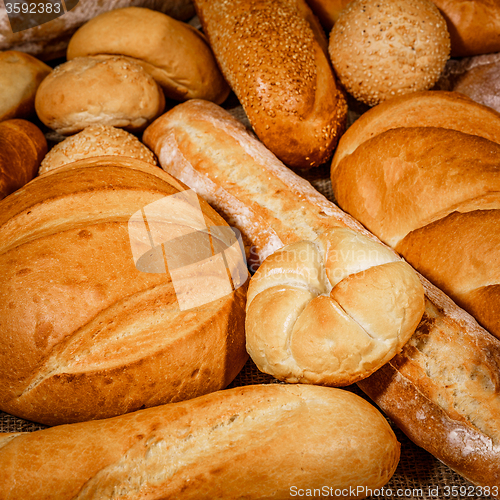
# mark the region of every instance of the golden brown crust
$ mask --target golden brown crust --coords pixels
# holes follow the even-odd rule
[[[368,402],[348,391],[304,385],[269,384],[249,386],[216,392],[190,401],[153,408],[111,419],[56,427],[11,438],[0,450],[0,466],[4,475],[0,487],[0,496],[42,500],[57,498],[61,500],[96,498],[104,500],[114,498],[117,488],[125,498],[209,500],[216,498],[288,499],[294,486],[298,491],[306,488],[361,489],[363,498],[366,490],[380,488],[390,479],[399,461],[400,445],[385,418]]]
[[[190,398],[225,387],[237,374],[248,357],[244,345],[244,311],[246,291],[244,287],[208,304],[188,310],[180,310],[170,274],[140,272],[134,262],[128,230],[128,221],[133,214],[149,204],[186,188],[160,169],[131,158],[119,157],[97,157],[70,164],[36,180],[3,201],[0,213],[0,312],[4,348],[1,352],[1,409],[20,417],[52,425],[111,416],[158,404]],[[207,225],[226,225],[205,202],[200,201]]]
[[[41,162],[47,151],[47,142],[41,130],[36,125],[26,120],[18,119],[4,121],[0,123],[0,200],[23,186],[35,177]]]
[[[110,54],[128,56],[135,59],[159,84],[167,97],[179,101],[194,98],[206,99],[221,104],[227,97],[230,90],[217,65],[210,47],[204,35],[193,27],[161,13],[142,8],[131,7],[115,10],[102,14],[88,22],[73,35],[68,46],[67,56],[69,60],[79,57],[103,54]]]
[[[200,20],[224,75],[242,104],[256,134],[272,152],[287,165],[302,168],[317,166],[329,159],[337,142],[345,127],[347,108],[343,92],[337,84],[324,47],[324,34],[316,23],[311,22],[312,14],[303,0],[287,1],[253,0],[250,4],[245,1],[208,1],[200,0],[195,3]]]

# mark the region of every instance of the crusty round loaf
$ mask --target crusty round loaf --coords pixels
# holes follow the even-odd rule
[[[68,164],[81,159],[99,156],[125,156],[135,158],[156,166],[156,159],[154,154],[132,134],[121,129],[106,125],[94,125],[87,128],[55,145],[44,158],[41,163],[39,170],[39,174],[47,173]]]
[[[23,119],[13,119],[0,122],[0,200],[23,186],[30,181],[36,176],[41,162],[47,152],[47,142],[43,133],[35,124]]]
[[[188,24],[174,19],[164,14],[144,8],[131,7],[115,10],[102,14],[88,22],[75,33],[69,43],[67,53],[67,59],[91,55],[112,54],[129,56],[134,58],[155,78],[169,98],[180,101],[192,98],[206,99],[220,104],[227,98],[230,90],[217,65],[210,47],[203,34]]]
[[[429,0],[353,0],[341,13],[330,34],[329,53],[336,72],[347,91],[360,101],[371,106],[393,97],[416,91],[429,89],[438,80],[449,57],[450,49],[450,41],[445,21],[434,4]]]
[[[204,500],[244,498],[250,500],[269,498],[283,500],[305,491],[321,490],[329,496],[339,498],[334,491],[355,491],[349,498],[365,498],[389,481],[399,461],[400,445],[389,424],[377,409],[361,397],[344,390],[306,385],[267,384],[233,388],[194,399],[105,420],[81,423],[17,435],[0,435],[0,467],[6,480],[0,483],[0,496],[11,494],[24,500],[57,500],[111,499],[119,488],[121,498]],[[44,484],[43,490],[34,486]]]
[[[41,82],[52,70],[49,66],[30,55],[17,51],[0,52],[0,121],[15,118],[30,118],[35,112],[35,107],[34,105],[36,92]]]
[[[109,156],[86,159],[39,177],[1,202],[0,219],[0,409],[26,419],[50,425],[108,417],[160,404],[187,399],[225,387],[238,373],[247,359],[244,335],[244,314],[246,290],[243,286],[218,297],[215,292],[221,279],[226,285],[227,275],[206,276],[212,259],[190,268],[194,274],[174,277],[173,267],[156,269],[138,266],[144,259],[156,255],[151,243],[142,217],[131,227],[131,218],[154,203],[185,191],[185,186],[161,170],[136,159]],[[182,196],[178,209],[185,231],[228,226],[201,198],[199,210]],[[201,295],[206,304],[188,308],[180,307],[179,288],[195,299]],[[137,244],[141,242],[145,255],[136,261]],[[197,246],[191,245],[186,258],[197,255]],[[151,219],[148,215],[152,241],[157,241]],[[142,239],[132,239],[133,227]]]
[[[343,91],[337,83],[327,56],[327,44],[323,30],[304,0],[289,1],[285,0],[242,0],[232,1],[196,0],[195,4],[201,23],[224,75],[239,99],[257,136],[281,161],[292,167],[309,168],[317,166],[329,160],[340,136],[345,128],[347,107]]]
[[[500,259],[497,242],[500,224],[500,114],[459,94],[432,92],[408,96],[392,103],[373,108],[359,123],[355,122],[346,141],[346,150],[340,141],[337,160],[332,167],[332,185],[338,204],[385,242],[401,253],[406,260],[476,318],[490,332],[500,338],[500,286]],[[477,135],[473,132],[477,124]]]
[[[83,57],[68,61],[56,67],[52,73],[41,84],[36,94],[35,105],[38,116],[44,124],[63,135],[68,135],[78,132],[91,125],[101,124],[124,128],[131,131],[141,131],[164,111],[165,100],[162,90],[151,76],[132,60],[118,56],[97,56],[95,57]]]
[[[191,0],[82,0],[61,3],[71,10],[65,14],[41,25],[13,33],[9,21],[4,3],[0,3],[0,50],[13,49],[29,53],[43,60],[55,59],[65,56],[69,40],[75,31],[86,22],[100,14],[114,9],[135,6],[144,7],[160,11],[176,19],[186,20],[194,16],[194,8]],[[77,3],[72,9],[69,5]],[[21,18],[21,13],[16,17]]]
[[[284,381],[340,386],[350,385],[369,376],[397,354],[413,334],[424,312],[424,295],[422,285],[413,270],[389,249],[348,228],[338,227],[325,232],[314,242],[304,241],[287,245],[267,258],[251,279],[248,294],[246,324],[247,351],[260,370]]]

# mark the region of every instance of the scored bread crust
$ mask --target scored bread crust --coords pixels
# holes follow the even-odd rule
[[[134,263],[127,223],[134,213],[151,203],[187,188],[158,168],[131,158],[107,156],[81,160],[39,177],[3,201],[0,216],[0,329],[3,347],[0,352],[1,410],[26,419],[50,425],[114,416],[141,408],[190,398],[226,387],[239,372],[246,360],[244,329],[245,286],[217,300],[188,310],[180,310],[170,274],[140,272]],[[204,202],[199,200],[207,226],[225,226],[223,219]]]
[[[494,486],[500,483],[498,464],[500,460],[500,342],[479,326],[475,320],[423,277],[419,276],[425,290],[425,311],[415,333],[400,353],[380,369],[358,384],[414,441],[474,484]],[[157,120],[145,132],[144,139],[157,155],[161,165],[200,193],[222,214],[247,235],[247,243],[253,252],[255,271],[262,259],[286,244],[305,239],[314,239],[311,226],[325,231],[338,225],[339,218],[349,227],[379,241],[356,221],[313,189],[305,180],[278,166],[274,157],[247,137],[243,124],[228,126],[227,114],[215,106],[206,113],[202,113],[205,104],[193,102],[182,105]],[[192,109],[183,114],[188,105]]]
[[[317,166],[329,160],[339,137],[345,129],[347,107],[344,94],[337,83],[328,58],[325,36],[319,23],[303,0],[274,0],[230,1],[196,0],[195,4],[201,23],[224,75],[241,103],[256,134],[272,152],[286,164],[293,167],[306,168]]]
[[[500,261],[495,247],[500,221],[500,143],[500,114],[459,94],[434,92],[430,98],[423,94],[408,97],[386,107],[376,108],[361,123],[355,123],[346,140],[346,149],[341,140],[332,169],[332,186],[339,205],[396,250],[418,270],[469,312],[494,335],[500,337],[499,309]],[[407,117],[403,120],[396,117],[402,114]],[[373,128],[369,117],[375,118]]]
[[[287,499],[293,486],[298,489],[308,488],[351,489],[362,492],[382,487],[394,473],[400,457],[400,446],[390,426],[377,409],[355,394],[338,389],[304,385],[267,384],[241,387],[220,391],[188,401],[149,409],[111,419],[61,426],[36,432],[0,437],[0,465],[3,476],[0,486],[0,497],[10,498],[9,494],[25,500],[116,498],[116,491],[126,498],[209,500],[216,498],[244,498],[250,500],[266,498]]]

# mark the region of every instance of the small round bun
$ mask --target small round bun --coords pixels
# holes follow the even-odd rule
[[[35,101],[36,112],[43,123],[62,135],[70,135],[78,132],[91,125],[101,124],[124,128],[133,132],[142,130],[164,111],[165,100],[162,90],[153,78],[138,64],[131,59],[119,56],[96,56],[77,58],[59,65],[42,83],[38,89]]]
[[[336,72],[348,92],[360,101],[372,106],[392,97],[431,88],[439,78],[449,57],[450,49],[450,40],[445,21],[435,5],[429,0],[353,0],[340,15],[331,32],[329,43],[329,53]]]
[[[53,147],[43,160],[40,166],[39,174],[47,173],[71,163],[85,158],[101,156],[125,156],[137,159],[153,165],[157,165],[156,158],[152,152],[133,135],[121,129],[106,125],[94,125],[86,128],[82,131],[66,139]]]

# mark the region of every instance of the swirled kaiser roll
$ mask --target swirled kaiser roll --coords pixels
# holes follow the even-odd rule
[[[395,355],[413,333],[423,313],[423,289],[414,271],[389,249],[361,234],[359,226],[318,193],[312,186],[288,169],[238,122],[222,109],[205,101],[196,100],[177,107],[157,120],[145,131],[144,141],[156,152],[162,167],[201,193],[242,232],[252,247],[248,250],[260,259],[267,258],[252,279],[249,291],[246,321],[247,349],[259,368],[283,380],[333,385],[347,385],[366,377]]]
[[[500,114],[457,94],[435,93],[413,95],[376,108],[354,124],[339,147],[332,165],[332,181],[335,194],[340,206],[400,253],[417,269],[471,314],[490,332],[500,338],[500,194]]]
[[[500,341],[481,328],[473,318],[455,304],[437,288],[420,276],[425,292],[425,311],[416,331],[398,354],[367,378],[357,383],[416,444],[423,447],[474,484],[497,487],[500,479]],[[178,106],[152,124],[145,132],[144,139],[157,155],[161,166],[202,194],[234,226],[238,226],[244,234],[254,271],[264,258],[290,244],[303,240],[314,240],[319,234],[342,227],[361,233],[375,241],[379,241],[356,221],[322,196],[308,183],[287,169],[265,148],[219,108],[202,102],[192,101]],[[276,315],[277,307],[269,313]]]
[[[188,195],[191,191],[157,167],[132,158],[107,156],[81,160],[39,177],[0,202],[0,409],[25,419],[51,425],[109,417],[164,403],[192,398],[224,387],[231,382],[246,361],[244,329],[245,286],[232,289],[221,254],[208,256],[201,237],[184,242],[189,247],[174,247],[167,255],[168,266],[157,257],[168,234],[181,238],[215,227],[212,237],[213,246],[230,247],[221,229],[228,226],[203,200]],[[161,222],[162,206],[171,219]]]
[[[195,4],[201,23],[224,75],[243,106],[256,134],[267,147],[287,165],[302,168],[314,167],[329,160],[340,136],[345,128],[347,107],[343,92],[336,82],[327,53],[327,41],[321,27],[304,0],[242,0],[232,1],[196,0]]]
[[[268,384],[242,387],[218,392],[188,401],[144,410],[111,419],[61,426],[32,433],[0,435],[1,497],[28,500],[62,500],[113,499],[118,491],[121,499],[146,498],[153,500],[171,498],[187,500],[242,499],[254,500],[265,498],[286,499],[303,490],[321,489],[333,497],[336,489],[355,493],[348,498],[364,498],[391,479],[399,460],[399,443],[385,418],[369,403],[352,393],[338,389],[301,385]]]

